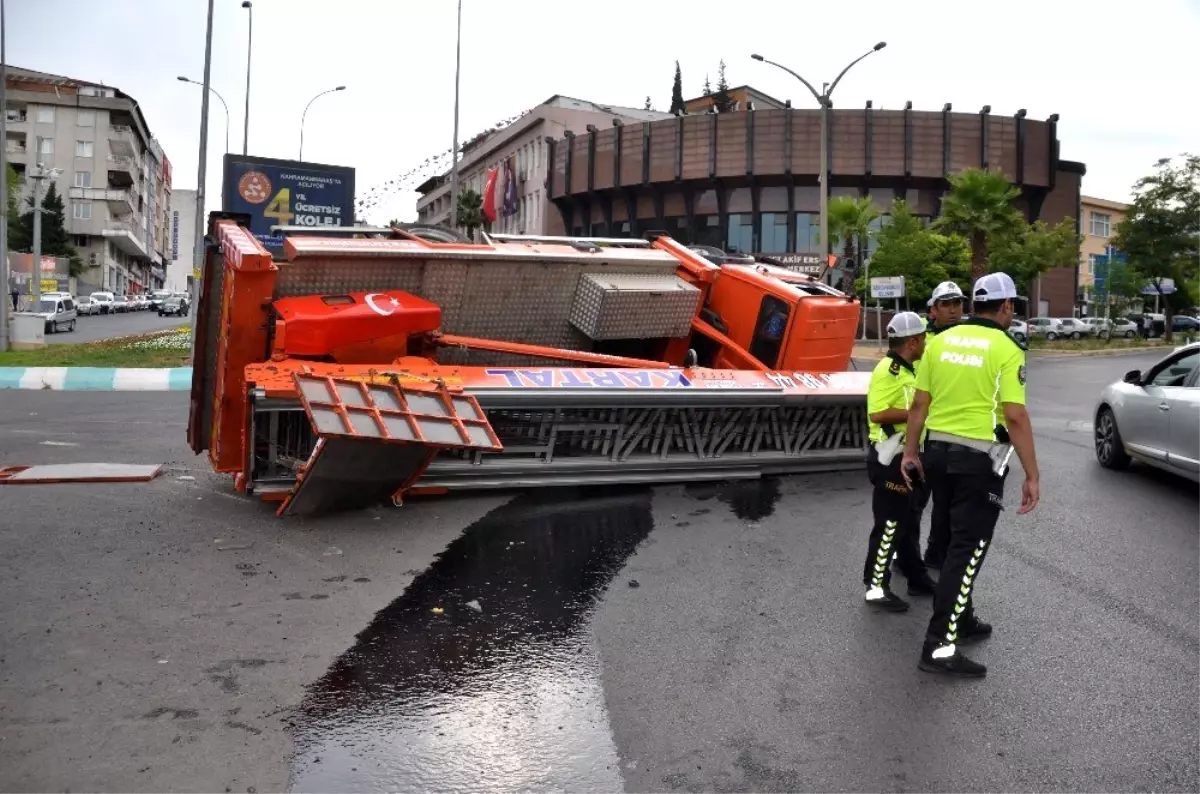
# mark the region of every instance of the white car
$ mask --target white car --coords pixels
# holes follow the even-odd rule
[[[91,300],[97,304],[100,314],[107,314],[115,312],[114,301],[114,293],[105,291],[93,292],[90,296]]]
[[[1031,336],[1040,336],[1050,341],[1054,340],[1067,335],[1060,320],[1054,318],[1040,317],[1035,317],[1027,321],[1028,330]]]
[[[1176,349],[1144,373],[1136,370],[1126,373],[1122,380],[1105,388],[1096,407],[1094,423],[1095,454],[1101,466],[1111,469],[1124,469],[1133,460],[1200,482],[1200,343],[1193,343]]]
[[[1096,335],[1097,328],[1083,319],[1073,318],[1057,318],[1058,323],[1062,326],[1062,335],[1067,336],[1073,339],[1079,339]]]
[[[1014,339],[1022,344],[1027,344],[1029,336],[1029,329],[1026,322],[1014,318],[1011,322],[1008,331],[1009,335]]]
[[[100,313],[100,305],[89,296],[85,295],[75,299],[76,312],[79,316],[92,315]]]
[[[55,333],[65,329],[69,331],[75,331],[77,314],[74,303],[70,297],[57,297],[58,293],[54,293],[47,297],[42,297],[38,303],[30,309],[30,313],[41,316],[45,322],[45,332],[50,333]]]

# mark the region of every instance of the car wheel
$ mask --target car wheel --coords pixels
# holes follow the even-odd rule
[[[1079,332],[1073,332],[1070,337],[1074,340],[1078,340],[1082,338],[1082,334]]]
[[[76,320],[71,320],[68,326],[68,331],[73,333],[76,329]]]
[[[1124,337],[1128,339],[1134,338],[1135,333],[1131,330],[1124,332]]]
[[[1058,337],[1057,333],[1052,331],[1047,333],[1046,337],[1048,341],[1055,341]]]
[[[1019,342],[1023,344],[1026,343],[1027,339],[1026,335],[1022,333],[1018,332],[1014,334],[1014,338]]]
[[[1109,407],[1105,406],[1098,411],[1094,432],[1094,438],[1096,457],[1102,467],[1114,470],[1125,469],[1129,464],[1131,459],[1124,449],[1114,414]]]

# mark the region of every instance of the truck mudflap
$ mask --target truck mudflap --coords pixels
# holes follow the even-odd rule
[[[451,391],[442,381],[374,383],[295,372],[295,387],[317,442],[298,475],[295,486],[277,510],[277,515],[309,515],[357,509],[390,501],[398,505],[406,490],[419,479],[435,456],[442,450],[501,452],[503,447],[475,398]]]

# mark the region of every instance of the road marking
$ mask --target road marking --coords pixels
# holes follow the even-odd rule
[[[50,446],[71,447],[75,447],[80,445],[74,442],[66,442],[46,440],[39,443],[42,445]]]

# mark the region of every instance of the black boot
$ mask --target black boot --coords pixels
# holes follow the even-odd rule
[[[924,645],[919,663],[919,669],[928,672],[940,673],[953,676],[977,678],[985,677],[987,670],[985,666],[970,659],[964,655],[956,647],[952,655],[936,657],[932,654],[941,646],[928,641]]]
[[[864,595],[865,602],[869,605],[890,612],[906,612],[909,608],[909,604],[888,589],[880,588],[869,588]]]
[[[958,642],[962,644],[967,644],[981,641],[991,636],[992,632],[992,627],[990,624],[983,622],[973,616],[963,623],[957,633]]]
[[[936,590],[936,584],[926,572],[922,570],[920,573],[907,577],[908,583],[907,593],[911,596],[921,597],[934,595]]]

